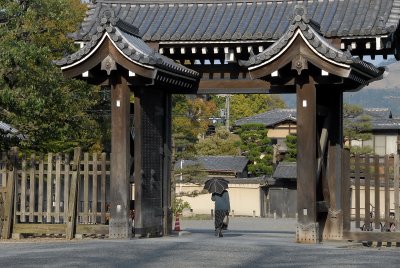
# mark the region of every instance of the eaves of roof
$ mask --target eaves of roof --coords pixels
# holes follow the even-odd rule
[[[278,40],[287,30],[289,26],[289,17],[298,1],[252,0],[233,0],[229,1],[221,0],[153,0],[98,0],[96,5],[91,5],[86,19],[79,33],[79,37],[87,41],[89,35],[95,33],[98,25],[97,16],[104,7],[110,6],[115,10],[117,16],[138,28],[145,41],[166,42],[197,41],[213,41]],[[400,14],[400,0],[383,0],[379,1],[365,0],[320,0],[318,1],[301,1],[306,7],[311,19],[320,25],[322,35],[329,38],[340,37],[371,37],[387,35],[394,32],[399,24]]]
[[[349,51],[343,51],[335,47],[322,36],[319,26],[317,23],[309,18],[306,7],[302,5],[297,5],[291,18],[292,18],[291,22],[286,32],[274,43],[262,52],[256,55],[253,54],[248,60],[243,61],[239,61],[239,64],[246,67],[250,70],[254,69],[266,64],[273,63],[277,57],[279,57],[284,50],[289,49],[296,38],[302,38],[305,43],[313,50],[313,53],[322,59],[334,65],[340,66],[350,71],[347,77],[361,84],[365,84],[370,81],[381,77],[385,69],[376,67],[372,64],[363,61],[358,57],[353,57]]]
[[[78,62],[83,60],[91,54],[100,44],[105,38],[109,38],[117,49],[127,58],[136,63],[150,68],[154,67],[193,79],[199,79],[201,74],[184,66],[156,52],[144,42],[138,34],[138,29],[126,22],[114,16],[112,10],[103,10],[103,14],[99,19],[98,27],[96,28],[96,32],[89,35],[90,41],[86,42],[83,48],[79,49],[78,51],[59,60],[55,61],[55,63],[62,68],[66,68]]]

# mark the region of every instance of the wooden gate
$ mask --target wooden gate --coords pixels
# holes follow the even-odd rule
[[[44,156],[31,155],[29,159],[25,157],[11,165],[4,154],[0,166],[0,212],[2,232],[2,238],[9,238],[12,232],[13,236],[19,237],[23,234],[55,234],[72,238],[75,234],[82,235],[108,235],[109,203],[110,162],[105,153],[100,155],[84,153],[82,161],[80,150],[75,150],[74,158],[70,159],[70,155],[54,154],[50,153]]]
[[[345,167],[348,175],[343,177],[343,192],[344,204],[348,204],[344,210],[343,238],[350,240],[376,242],[400,242],[400,227],[399,220],[400,216],[399,207],[399,155],[387,155],[383,156],[373,155],[360,155],[358,154],[350,156],[348,152],[345,155],[345,162],[349,163],[349,166]]]

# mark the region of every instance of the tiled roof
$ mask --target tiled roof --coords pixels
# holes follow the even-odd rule
[[[320,30],[320,26],[317,22],[310,20],[305,6],[301,5],[296,5],[293,14],[291,14],[291,21],[287,29],[278,40],[262,52],[256,55],[253,54],[248,60],[238,62],[243,66],[249,67],[257,65],[274,60],[284,49],[290,46],[296,36],[301,35],[308,45],[312,47],[319,55],[339,64],[344,64],[348,65],[371,78],[375,78],[381,76],[384,71],[384,68],[376,68],[373,64],[363,61],[358,57],[353,57],[349,51],[343,51],[335,47],[322,36]],[[349,78],[350,78],[362,84],[366,83],[355,73],[350,73]]]
[[[22,139],[25,137],[21,134],[18,134],[18,130],[14,128],[8,124],[4,122],[0,121],[0,131],[4,132],[6,134],[5,136],[9,138],[13,137],[17,137],[18,139]]]
[[[372,129],[375,130],[400,130],[400,119],[381,118],[373,118],[371,119]]]
[[[236,120],[235,125],[238,126],[246,124],[254,123],[258,123],[263,124],[268,127],[269,126],[273,126],[282,122],[289,121],[296,123],[296,109],[274,109],[263,113],[248,117],[243,118]]]
[[[277,166],[274,172],[272,177],[276,179],[296,179],[297,177],[297,163],[295,162],[280,162]]]
[[[200,156],[195,160],[184,160],[183,167],[196,164],[200,164],[205,170],[209,171],[230,172],[234,172],[236,173],[244,171],[249,161],[246,157],[242,156]],[[180,169],[180,160],[178,160],[175,165],[176,170]]]
[[[241,178],[226,178],[229,182],[231,184],[264,184],[266,180],[266,177],[262,176],[263,177],[259,177]]]
[[[382,118],[391,118],[392,116],[391,111],[387,108],[364,108],[364,113],[371,116],[371,117]]]
[[[364,111],[364,115],[370,116],[371,119],[372,129],[377,130],[400,130],[400,119],[396,118],[392,118],[392,116],[391,111],[387,108],[365,108]]]
[[[88,39],[89,35],[96,33],[98,24],[96,16],[107,5],[111,5],[118,17],[138,28],[145,41],[169,41],[173,42],[186,41],[261,40],[277,40],[286,32],[289,26],[289,17],[298,1],[256,0],[190,0],[97,0],[97,4],[92,6],[79,34],[79,38]],[[322,36],[329,37],[376,36],[388,34],[395,31],[398,25],[400,17],[400,0],[383,0],[379,1],[369,0],[316,0],[314,1],[301,1],[306,7],[311,19],[320,25]]]
[[[156,52],[143,41],[138,35],[138,29],[114,15],[112,10],[108,9],[104,9],[99,17],[96,30],[97,31],[89,34],[90,41],[85,43],[85,46],[76,52],[55,62],[58,66],[67,66],[79,61],[89,55],[98,45],[104,38],[108,36],[119,50],[125,56],[134,62],[149,66],[155,66],[161,69],[196,79],[200,78],[200,74]]]
[[[239,119],[235,121],[235,126],[240,126],[245,124],[258,123],[263,124],[267,127],[273,126],[282,122],[290,121],[296,123],[296,118],[297,114],[296,109],[275,109],[263,113],[252,116]],[[371,117],[372,130],[378,130],[382,129],[393,130],[400,129],[400,119],[395,118],[391,118],[391,113],[389,109],[385,108],[364,108],[364,114]]]

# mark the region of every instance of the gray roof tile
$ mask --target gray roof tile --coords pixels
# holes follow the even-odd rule
[[[296,123],[296,109],[275,109],[263,113],[248,117],[239,119],[235,122],[235,125],[238,126],[246,124],[254,123],[258,123],[263,124],[268,127],[273,126],[279,123],[286,121],[291,121],[295,123]]]
[[[350,51],[343,51],[335,47],[322,36],[320,32],[320,26],[317,22],[310,20],[305,6],[301,5],[297,5],[291,15],[291,21],[285,33],[279,33],[280,38],[270,46],[262,52],[256,55],[251,55],[248,60],[239,60],[239,64],[246,67],[258,66],[264,62],[272,61],[276,55],[277,57],[282,50],[282,49],[291,45],[294,37],[300,31],[306,41],[311,46],[323,56],[338,63],[343,63],[352,67],[352,71],[347,78],[349,78],[361,84],[366,84],[372,80],[379,78],[384,73],[384,68],[378,68],[371,64],[362,60],[358,57],[353,57],[350,53]]]
[[[267,127],[270,127],[282,122],[290,121],[296,124],[296,109],[276,109],[252,116],[239,119],[235,122],[234,126],[240,126],[244,124],[257,123],[263,124]],[[391,118],[392,115],[389,109],[385,108],[364,108],[364,114],[371,117],[372,130],[400,130],[400,119],[396,118]]]
[[[286,30],[289,24],[288,18],[298,1],[252,0],[234,0],[230,1],[210,0],[195,1],[157,0],[98,0],[96,5],[91,5],[97,11],[90,11],[87,22],[82,23],[81,38],[86,38],[88,33],[94,33],[96,26],[96,14],[106,5],[112,4],[117,16],[138,27],[145,41],[173,41],[179,39],[183,41],[218,40],[230,39],[243,40],[279,39]],[[321,31],[324,36],[331,37],[378,35],[394,32],[399,22],[400,16],[400,0],[383,0],[379,1],[365,0],[320,0],[318,1],[304,1],[311,18],[321,25]]]
[[[86,42],[85,46],[76,52],[55,62],[58,66],[66,66],[78,61],[90,53],[97,45],[101,40],[105,34],[108,34],[113,41],[128,58],[146,65],[150,65],[188,77],[197,79],[200,78],[200,74],[158,53],[144,42],[139,35],[139,30],[135,27],[121,19],[114,17],[111,13],[110,17],[104,13],[102,14],[105,16],[99,17],[99,22],[95,33],[90,34],[90,41]],[[105,10],[106,12],[110,10]]]
[[[274,172],[272,177],[276,179],[296,179],[297,177],[297,163],[295,162],[280,162],[277,166]]]
[[[10,138],[15,137],[17,137],[19,139],[24,139],[24,136],[21,134],[19,134],[19,131],[10,125],[4,122],[0,121],[0,131],[4,132],[6,137]]]
[[[235,173],[244,171],[249,161],[246,157],[242,156],[200,156],[195,160],[184,160],[183,167],[190,165],[199,164],[203,166],[205,170],[210,171],[224,171],[235,172]],[[180,160],[178,160],[175,165],[175,169],[179,170],[180,166]]]

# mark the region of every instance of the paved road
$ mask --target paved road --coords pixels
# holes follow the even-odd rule
[[[399,267],[400,261],[400,248],[366,248],[356,243],[332,242],[315,245],[298,244],[294,242],[294,220],[274,220],[243,218],[235,218],[231,220],[229,229],[222,238],[214,238],[211,221],[182,221],[181,226],[185,231],[181,232],[181,236],[176,235],[160,238],[123,240],[99,239],[87,239],[68,242],[64,240],[50,241],[31,240],[27,239],[20,241],[0,242],[0,267],[169,267],[330,267],[334,266],[343,267]]]

